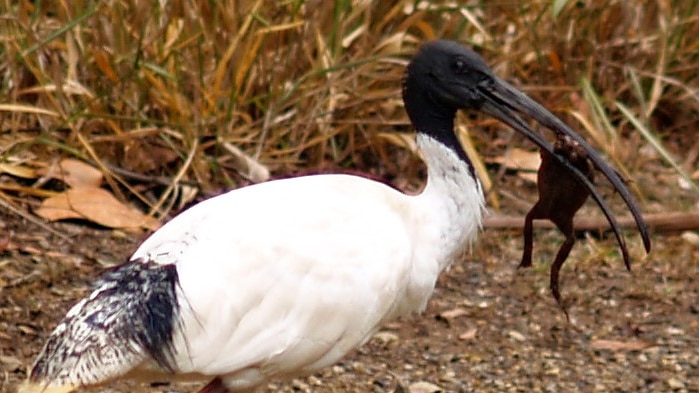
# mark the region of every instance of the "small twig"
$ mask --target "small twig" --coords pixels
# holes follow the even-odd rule
[[[122,177],[141,182],[146,183],[151,183],[161,185],[168,186],[173,183],[173,179],[169,177],[163,176],[155,176],[147,175],[133,171],[113,165],[108,163],[104,163],[105,167],[111,171]],[[180,184],[183,184],[189,186],[196,187],[198,186],[196,182],[185,180],[180,180]],[[94,164],[94,161],[90,161],[90,162]]]
[[[643,217],[646,223],[651,230],[657,233],[662,232],[673,232],[691,230],[699,230],[699,212],[672,212],[668,213],[657,213],[644,215]],[[483,228],[492,229],[522,229],[524,225],[525,216],[514,216],[494,215],[484,218]],[[577,217],[574,222],[574,229],[577,231],[602,231],[611,230],[608,221],[603,217]],[[633,228],[637,225],[632,217],[620,217],[618,221],[619,226],[623,228]],[[549,220],[538,220],[534,222],[534,228],[541,228],[551,229],[556,228]]]

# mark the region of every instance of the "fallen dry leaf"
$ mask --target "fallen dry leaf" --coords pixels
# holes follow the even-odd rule
[[[517,148],[512,148],[507,154],[489,159],[488,162],[504,165],[506,168],[516,170],[526,170],[536,172],[541,164],[541,159],[539,151],[533,151]]]
[[[36,171],[37,175],[62,181],[72,187],[78,187],[82,186],[93,187],[99,187],[103,179],[103,175],[100,170],[82,161],[70,158],[63,159],[56,165],[41,168]]]
[[[641,350],[653,346],[653,344],[649,342],[642,340],[637,340],[623,341],[611,340],[597,339],[591,341],[590,346],[592,349],[599,350]]]
[[[536,182],[537,178],[537,174],[536,173],[541,163],[541,158],[538,151],[533,151],[516,148],[512,148],[508,153],[502,156],[498,156],[488,160],[488,162],[502,165],[509,169],[517,171],[517,176],[531,182]]]
[[[448,320],[452,319],[468,314],[468,312],[463,308],[458,307],[453,309],[442,312],[439,315],[439,317]]]
[[[471,340],[475,338],[476,336],[477,330],[476,328],[472,328],[462,333],[458,336],[458,339],[463,340]]]
[[[52,197],[44,199],[39,208],[35,210],[35,214],[49,221],[55,221],[67,219],[80,219],[84,217],[76,211],[72,209],[65,192]]]
[[[423,381],[419,381],[410,385],[408,389],[410,393],[434,393],[441,392],[444,390],[440,386],[427,382]]]
[[[74,159],[69,158],[61,160],[59,164],[59,169],[56,173],[56,177],[62,180],[69,185],[74,188],[83,186],[88,187],[99,187],[102,182],[103,176],[100,170],[81,161]]]
[[[76,187],[54,197],[45,199],[36,211],[38,215],[50,221],[65,219],[85,219],[110,228],[137,228],[156,229],[159,225],[158,221],[120,202],[110,193],[103,189],[95,187]]]

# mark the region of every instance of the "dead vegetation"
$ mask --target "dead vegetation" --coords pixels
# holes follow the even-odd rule
[[[456,39],[473,46],[486,57],[499,73],[557,112],[597,144],[633,180],[650,160],[678,167],[690,188],[699,148],[694,137],[699,107],[697,84],[699,22],[696,1],[632,3],[617,1],[585,3],[550,1],[493,4],[413,1],[306,1],[270,2],[245,0],[208,2],[172,1],[158,2],[104,1],[4,2],[5,15],[0,22],[1,84],[2,191],[5,202],[34,209],[43,199],[70,186],[45,178],[63,157],[80,160],[103,172],[102,185],[120,199],[159,219],[189,202],[197,190],[207,195],[250,182],[307,171],[359,169],[395,182],[399,187],[416,188],[421,168],[410,148],[410,129],[398,96],[405,59],[420,42],[437,37]],[[490,119],[468,122],[478,132],[465,132],[484,158],[504,155],[512,134]],[[636,191],[643,197],[653,198],[638,180]],[[502,195],[490,194],[496,207]]]

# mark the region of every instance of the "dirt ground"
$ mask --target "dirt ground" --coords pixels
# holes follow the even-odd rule
[[[638,237],[629,237],[634,264],[632,273],[627,273],[611,239],[584,239],[578,242],[562,273],[563,298],[570,304],[570,324],[547,292],[548,267],[541,262],[551,260],[561,239],[554,231],[538,231],[534,269],[517,274],[515,269],[521,253],[521,234],[517,232],[486,230],[470,254],[441,277],[426,313],[387,325],[373,340],[337,365],[309,378],[271,384],[263,392],[580,392],[699,392],[699,246],[689,234],[654,236],[654,252],[644,259]],[[5,211],[0,214],[0,240],[9,238],[0,255],[0,391],[11,393],[22,379],[48,334],[71,304],[84,294],[90,282],[102,268],[126,258],[143,235],[93,228],[83,223],[54,224],[74,239],[64,241]],[[202,385],[159,384],[152,386],[119,382],[93,391],[116,392],[192,392]]]

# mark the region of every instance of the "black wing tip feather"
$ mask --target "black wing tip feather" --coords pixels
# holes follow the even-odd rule
[[[176,372],[174,334],[181,321],[177,292],[179,280],[176,266],[172,264],[160,264],[144,259],[137,259],[107,270],[97,280],[90,295],[74,306],[50,335],[30,374],[30,381],[48,383],[89,385],[109,379],[125,373],[147,356],[151,356],[163,371]]]
[[[102,283],[117,283],[115,295],[125,297],[128,312],[134,339],[162,368],[168,371],[174,371],[174,332],[179,320],[179,306],[177,298],[177,288],[179,284],[178,270],[174,264],[158,264],[149,260],[138,259],[118,266],[105,272],[98,282],[97,287]]]

